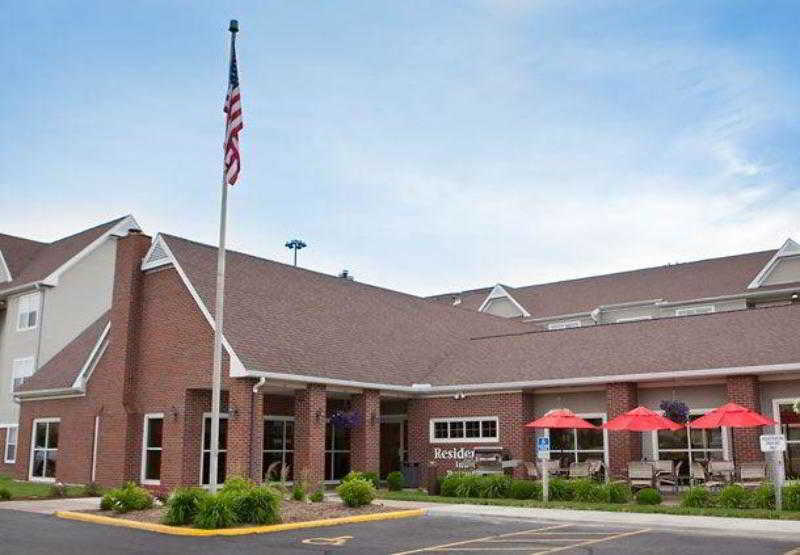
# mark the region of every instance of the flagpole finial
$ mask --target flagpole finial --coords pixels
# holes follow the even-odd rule
[[[238,21],[234,19],[233,19],[231,20],[230,21],[229,30],[231,33],[235,33],[239,32],[239,28]]]

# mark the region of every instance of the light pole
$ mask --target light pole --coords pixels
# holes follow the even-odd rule
[[[297,267],[297,253],[300,249],[304,248],[308,245],[301,240],[297,239],[293,239],[286,242],[285,245],[289,249],[294,251],[294,266]]]

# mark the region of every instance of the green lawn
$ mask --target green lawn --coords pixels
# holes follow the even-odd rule
[[[677,506],[653,505],[638,505],[634,503],[618,504],[600,504],[562,501],[555,501],[547,503],[533,500],[468,498],[433,496],[423,492],[408,490],[391,492],[386,490],[380,490],[377,496],[381,499],[440,503],[522,507],[567,509],[580,510],[597,510],[615,512],[650,513],[701,516],[718,516],[725,517],[800,520],[800,512],[790,511],[777,512],[772,510],[754,509],[694,508],[685,508]]]
[[[11,494],[13,499],[45,498],[50,497],[50,492],[51,484],[47,483],[27,482],[16,481],[10,477],[4,475],[0,475],[0,489],[7,489]],[[84,486],[69,486],[66,493],[70,497],[79,497],[84,495]]]

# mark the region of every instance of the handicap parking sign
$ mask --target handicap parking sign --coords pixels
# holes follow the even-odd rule
[[[550,456],[550,438],[545,436],[537,438],[537,455],[539,459],[544,460],[549,460]]]

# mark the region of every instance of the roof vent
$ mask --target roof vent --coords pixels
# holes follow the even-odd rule
[[[338,275],[338,277],[346,280],[353,281],[354,277],[350,274],[348,269],[343,269]]]

